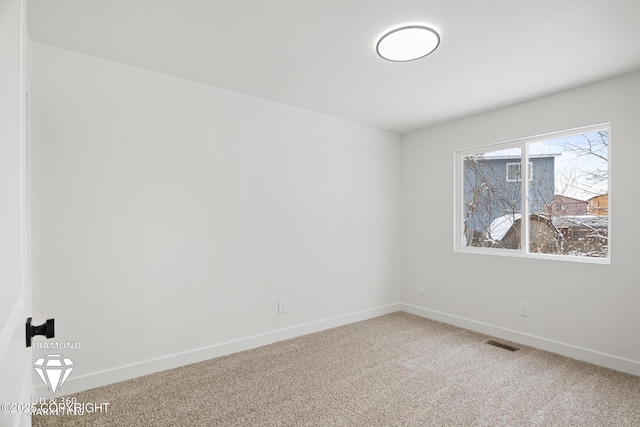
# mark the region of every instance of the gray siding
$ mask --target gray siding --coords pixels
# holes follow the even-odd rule
[[[517,180],[509,180],[507,174],[507,164],[520,164],[520,158],[501,157],[503,158],[466,158],[464,165],[464,196],[463,217],[466,222],[466,233],[468,241],[476,240],[481,236],[486,236],[491,224],[496,218],[509,214],[518,214],[522,212],[521,197],[521,182]],[[529,213],[544,213],[549,212],[549,206],[554,202],[554,168],[555,160],[553,156],[547,157],[530,157],[531,170],[529,207]]]

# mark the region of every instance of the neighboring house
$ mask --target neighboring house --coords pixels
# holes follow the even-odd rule
[[[580,215],[586,215],[588,211],[588,202],[586,201],[555,194],[553,203],[549,207],[547,213],[553,216]]]
[[[533,214],[529,216],[530,237],[529,251],[533,253],[545,253],[574,255],[578,253],[585,256],[601,257],[607,253],[608,241],[608,217],[592,215],[553,216],[542,214]],[[489,229],[491,239],[487,242],[493,247],[513,249],[521,248],[521,214],[508,214],[494,220]]]
[[[552,218],[554,225],[562,237],[563,246],[563,250],[572,254],[578,253],[584,256],[590,256],[599,257],[606,256],[608,249],[608,217],[600,215],[577,215],[573,216],[560,216]]]
[[[549,215],[541,214],[530,214],[529,219],[530,234],[529,237],[529,251],[535,253],[558,253],[558,249],[561,243],[561,236]],[[492,246],[501,248],[514,249],[520,248],[521,244],[521,214],[514,215],[506,215],[495,220],[492,224],[490,230],[491,237],[494,239]]]
[[[608,216],[608,194],[599,195],[588,199],[588,215]]]
[[[465,223],[465,238],[470,245],[479,246],[491,245],[490,241],[497,241],[490,234],[490,226],[496,219],[506,215],[514,216],[522,211],[521,204],[521,172],[520,156],[471,156],[464,159],[464,197],[463,216]],[[529,212],[536,213],[547,213],[554,201],[555,169],[555,155],[530,156],[529,171]]]

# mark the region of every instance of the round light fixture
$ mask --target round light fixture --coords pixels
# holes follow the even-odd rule
[[[419,59],[426,56],[435,50],[438,46],[440,42],[440,38],[437,32],[429,27],[421,26],[406,26],[391,31],[385,34],[378,42],[376,48],[377,54],[388,61],[403,62]]]

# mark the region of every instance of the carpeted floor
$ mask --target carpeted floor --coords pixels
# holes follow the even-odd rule
[[[445,426],[640,426],[640,378],[526,347],[513,352],[486,344],[489,337],[404,313],[395,313],[365,321],[227,356],[79,393],[73,396],[79,402],[109,402],[108,411],[80,416],[33,416],[34,427],[55,426]]]

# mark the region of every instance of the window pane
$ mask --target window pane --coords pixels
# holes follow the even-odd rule
[[[608,142],[609,142],[607,129],[529,144],[529,160],[534,164],[535,173],[529,190],[530,230],[529,252],[537,253],[549,253],[573,256],[606,258],[608,254]]]
[[[521,170],[521,164],[519,163],[507,163],[507,181],[512,182],[518,181],[520,180]]]
[[[463,170],[464,188],[462,212],[463,232],[463,245],[496,248],[520,249],[521,181],[521,170],[520,166],[522,153],[520,147],[511,149],[494,151],[463,157]]]

